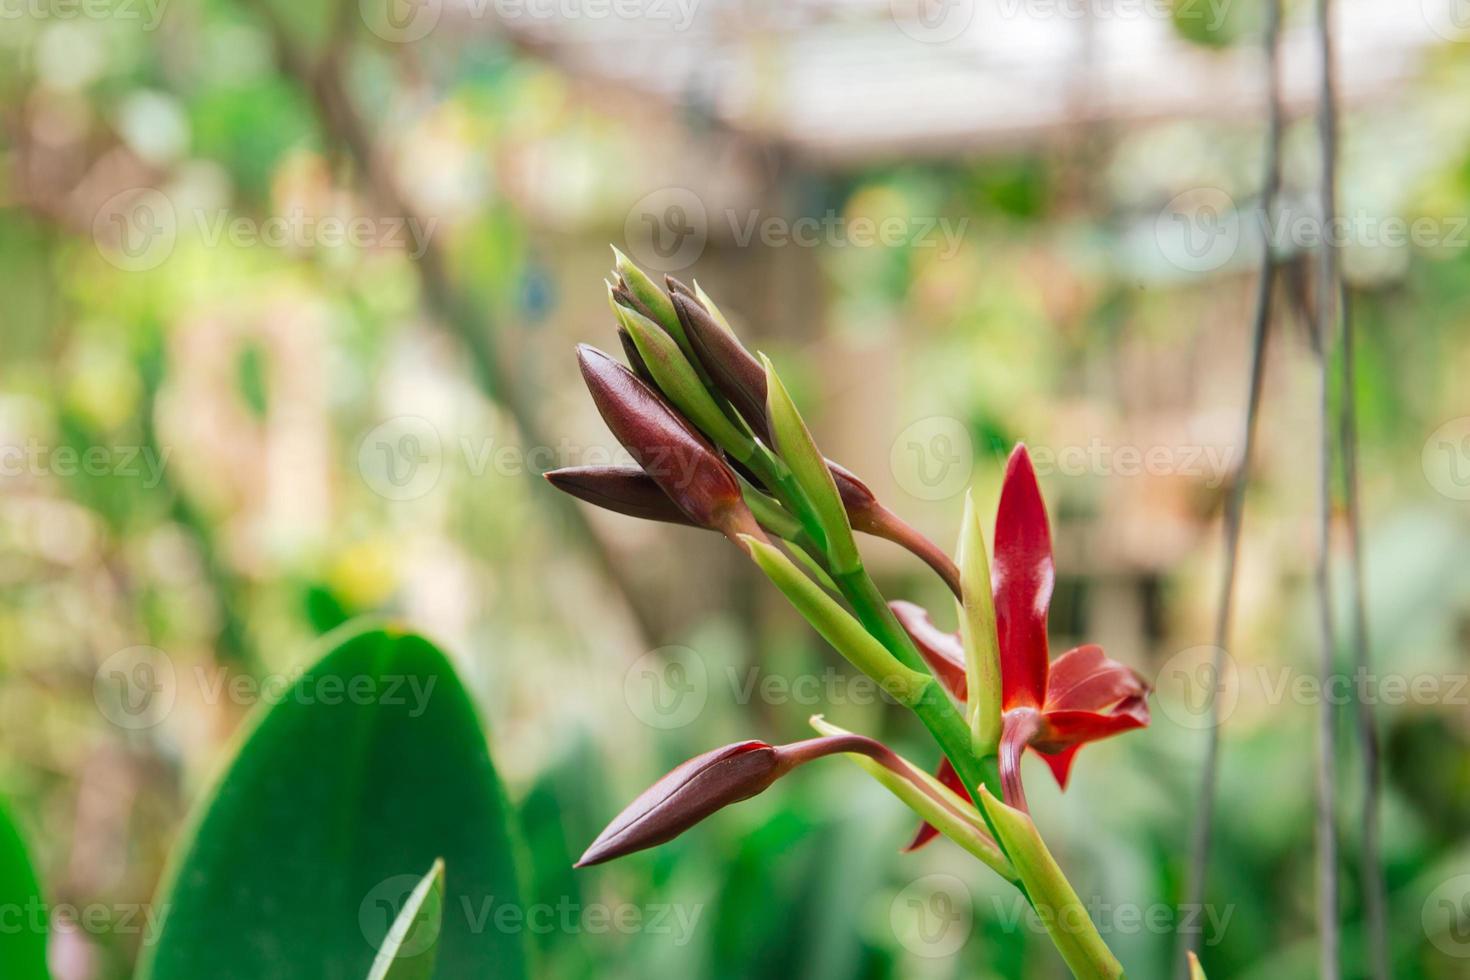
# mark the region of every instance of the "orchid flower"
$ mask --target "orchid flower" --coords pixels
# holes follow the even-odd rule
[[[1003,728],[998,758],[1006,804],[1025,810],[1026,802],[1020,774],[1020,758],[1029,746],[1048,763],[1059,785],[1065,790],[1074,758],[1082,745],[1149,724],[1148,685],[1130,668],[1105,656],[1100,647],[1088,643],[1050,660],[1046,622],[1055,574],[1048,519],[1032,463],[1024,445],[1018,445],[1008,460],[996,521],[991,575],[1001,662]],[[960,703],[968,699],[961,636],[938,629],[923,609],[907,601],[890,604],[933,672]],[[948,786],[959,782],[947,760],[936,775]],[[921,846],[935,835],[930,827],[922,827],[909,848]]]

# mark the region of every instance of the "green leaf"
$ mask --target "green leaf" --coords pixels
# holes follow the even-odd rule
[[[18,911],[19,921],[11,919],[0,933],[0,976],[7,980],[45,980],[48,976],[46,955],[47,937],[46,907],[23,840],[6,807],[0,802],[0,908]]]
[[[443,915],[444,881],[444,861],[436,860],[435,864],[415,888],[399,912],[373,964],[368,980],[428,980],[433,976]]]
[[[159,943],[143,952],[140,980],[259,980],[359,980],[367,974],[401,904],[436,857],[445,861],[444,920],[437,947],[437,977],[526,977],[525,930],[495,928],[496,914],[513,905],[519,915],[520,892],[505,798],[475,710],[446,656],[424,638],[378,624],[353,623],[322,639],[323,654],[255,722],[225,774],[192,818],[192,827],[171,860],[156,906],[170,910]]]

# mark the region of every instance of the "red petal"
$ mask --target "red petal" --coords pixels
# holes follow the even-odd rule
[[[935,775],[940,782],[963,798],[968,798],[968,791],[947,757],[941,761]],[[927,822],[922,822],[914,837],[904,849],[904,852],[912,852],[922,847],[937,837],[939,832]]]
[[[1146,698],[1139,696],[1124,700],[1113,711],[1106,713],[1077,710],[1047,711],[1043,717],[1041,730],[1036,735],[1034,742],[1039,752],[1056,754],[1068,748],[1103,739],[1129,730],[1146,727],[1150,719]]]
[[[1088,644],[1071,650],[1051,662],[1045,705],[1047,712],[1073,710],[1102,712],[1126,698],[1146,696],[1148,685],[1130,668],[1106,657],[1100,647]]]
[[[1054,565],[1046,510],[1025,445],[1018,445],[1009,458],[996,519],[992,576],[1001,659],[1003,708],[1043,705],[1048,673],[1047,613],[1054,585]]]
[[[1145,694],[1125,698],[1112,711],[1104,713],[1079,710],[1048,711],[1043,715],[1042,728],[1033,741],[1033,746],[1050,767],[1060,787],[1065,789],[1076,754],[1082,745],[1130,730],[1147,726],[1150,717]]]
[[[1080,749],[1081,745],[1074,745],[1058,753],[1050,754],[1037,752],[1049,766],[1060,789],[1065,790],[1069,777],[1070,769],[1077,753]]]
[[[934,625],[928,612],[916,604],[900,600],[889,603],[890,608],[901,625],[913,640],[921,655],[933,673],[957,700],[963,702],[967,696],[967,683],[963,647],[958,634],[947,633]]]

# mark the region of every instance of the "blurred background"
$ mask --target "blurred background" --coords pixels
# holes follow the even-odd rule
[[[938,756],[920,728],[874,694],[717,536],[594,513],[553,495],[540,471],[620,458],[579,382],[572,344],[617,348],[602,284],[614,243],[651,271],[695,279],[782,369],[825,451],[865,478],[889,505],[948,547],[971,484],[989,525],[1006,452],[1030,444],[1052,515],[1059,579],[1051,620],[1054,653],[1089,640],[1157,682],[1152,727],[1084,750],[1066,795],[1029,759],[1028,790],[1039,824],[1131,976],[1166,977],[1179,928],[1197,929],[1211,977],[1281,980],[1315,975],[1311,768],[1320,699],[1338,701],[1346,970],[1363,976],[1353,690],[1369,691],[1383,728],[1384,852],[1396,977],[1470,975],[1470,566],[1464,559],[1470,520],[1470,9],[1460,0],[1340,0],[1336,24],[1344,115],[1339,243],[1359,339],[1358,381],[1372,677],[1322,694],[1312,594],[1319,428],[1311,322],[1318,166],[1312,6],[1288,2],[1283,30],[1284,178],[1279,214],[1263,227],[1266,65],[1258,0],[343,0],[2,0],[0,63],[0,788],[32,842],[53,908],[52,966],[61,980],[126,977],[150,930],[146,913],[169,847],[247,715],[330,628],[359,613],[395,614],[445,644],[476,693],[523,829],[527,895],[550,914],[527,922],[544,977],[1061,977],[1064,969],[1039,925],[994,877],[946,841],[903,855],[912,817],[852,765],[814,765],[663,848],[575,874],[569,864],[629,798],[681,759],[735,739],[798,740],[811,713],[886,739],[925,766]],[[1225,679],[1209,677],[1225,490],[1241,459],[1253,295],[1267,235],[1281,258]],[[1227,721],[1206,907],[1181,908],[1211,696]],[[883,590],[954,618],[943,584],[904,552],[869,540],[864,547]]]

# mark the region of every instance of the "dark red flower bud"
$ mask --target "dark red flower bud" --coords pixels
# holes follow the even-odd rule
[[[671,275],[665,275],[665,283],[668,291],[671,295],[680,294],[692,300],[698,301],[696,294],[690,287],[678,279]]]
[[[638,796],[592,843],[576,864],[576,868],[593,865],[667,842],[724,807],[754,797],[797,766],[832,755],[850,753],[865,756],[913,786],[913,795],[930,799],[953,813],[955,805],[920,779],[915,769],[883,744],[867,736],[840,732],[776,747],[757,740],[740,742],[707,752],[680,765]],[[904,789],[891,787],[897,794]]]
[[[674,293],[672,300],[691,347],[716,388],[728,399],[762,439],[770,444],[769,426],[766,417],[767,387],[765,369],[731,332],[718,322],[696,299],[681,293]]]
[[[618,327],[618,337],[629,366],[639,379],[651,388],[656,390],[657,386],[631,336],[626,329]]]
[[[782,758],[775,748],[763,742],[751,740],[719,748],[696,757],[677,767],[636,798],[594,841],[576,864],[577,868],[589,866],[664,843],[724,807],[760,794],[795,763]]]
[[[673,501],[653,479],[637,467],[592,466],[567,468],[547,472],[543,475],[551,484],[564,492],[601,508],[641,519],[692,526],[693,522]]]
[[[744,501],[737,478],[709,442],[691,428],[657,392],[608,355],[587,345],[577,346],[581,371],[599,412],[617,440],[628,449],[640,466],[695,525],[719,530],[738,542],[741,534],[765,539]]]

